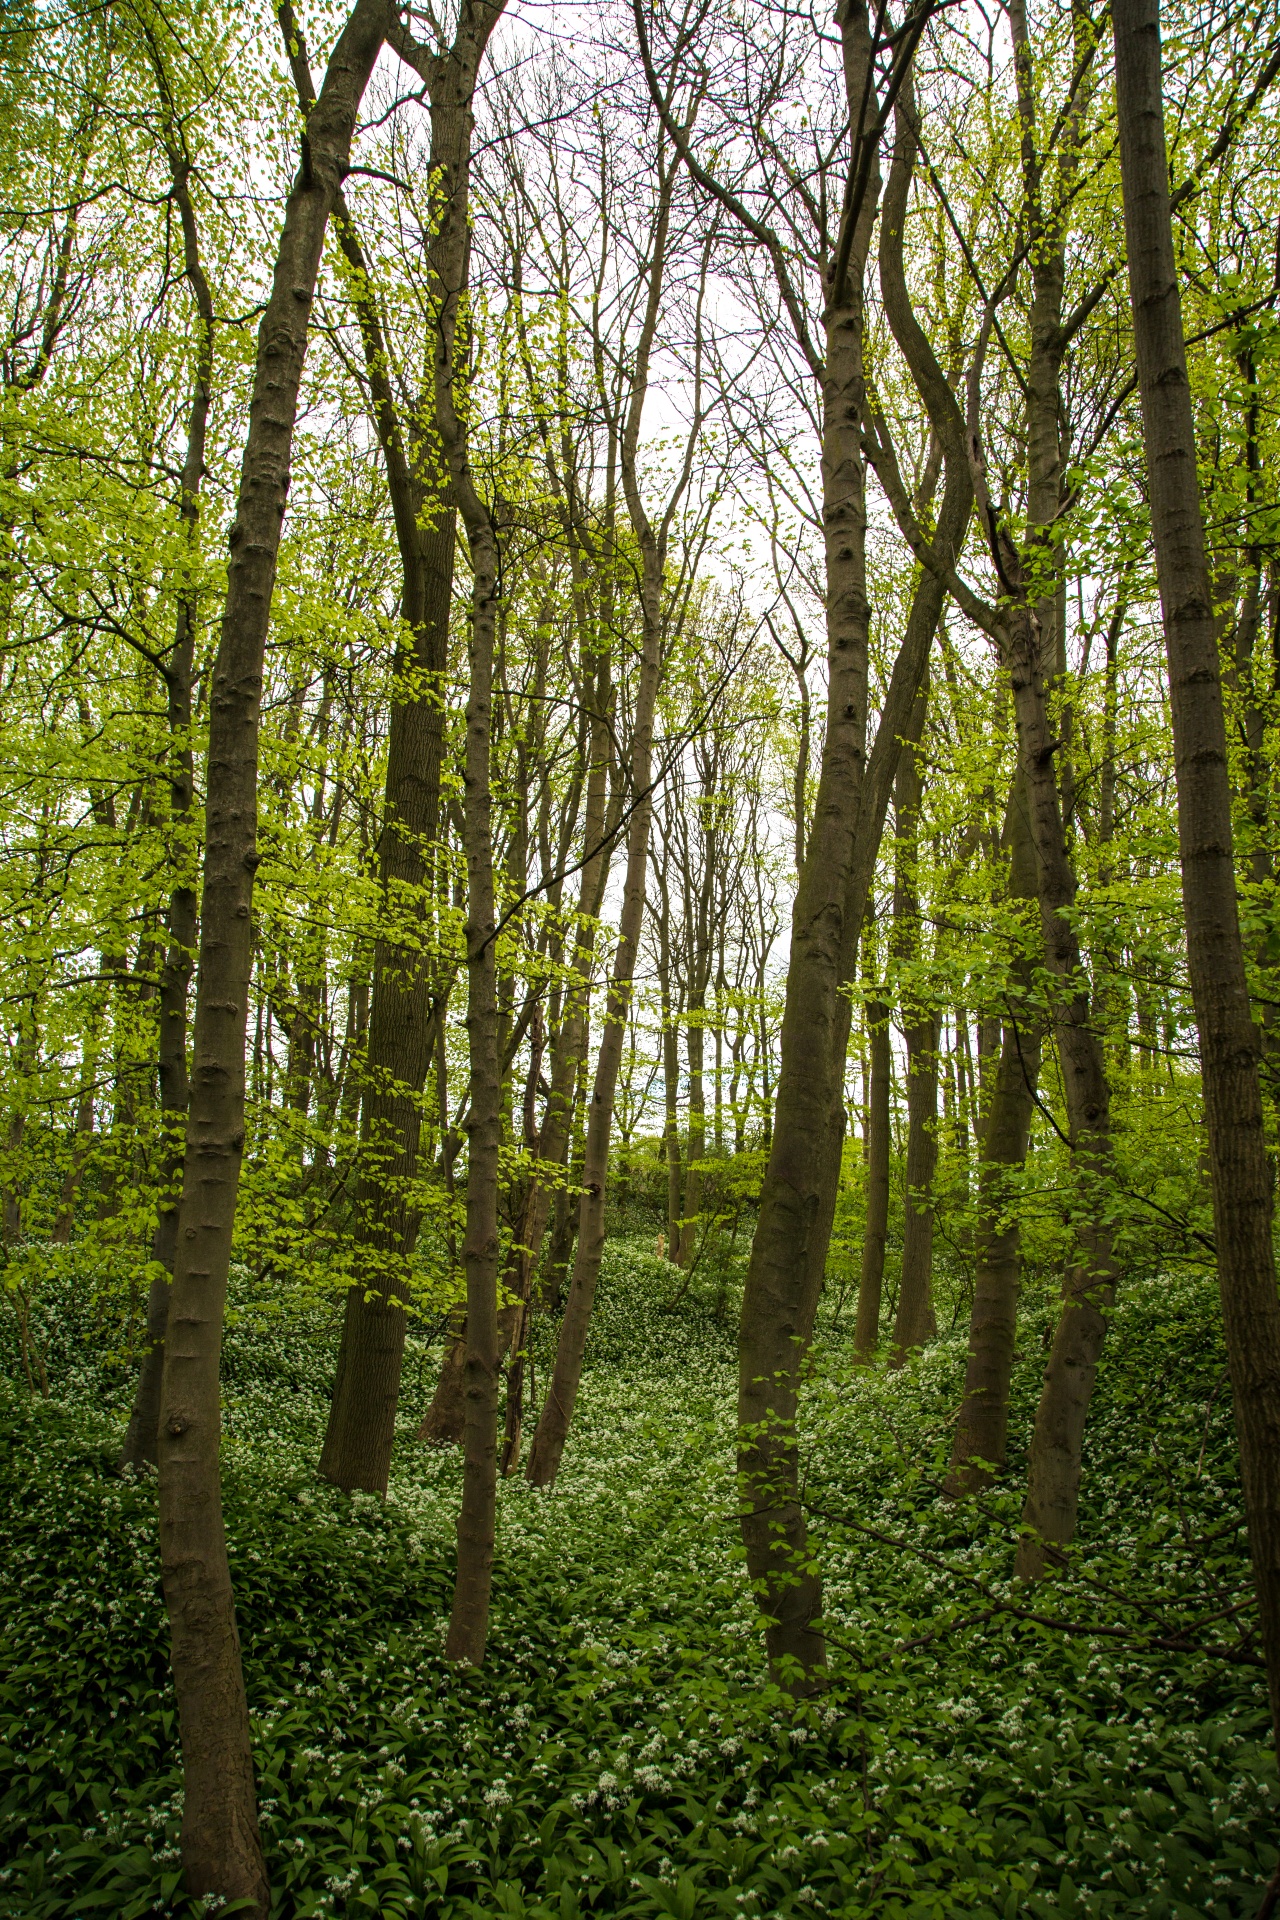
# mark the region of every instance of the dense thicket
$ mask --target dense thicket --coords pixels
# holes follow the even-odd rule
[[[813,1816],[821,1767],[864,1772],[847,1877],[782,1880],[760,1815],[716,1801],[751,1853],[718,1881],[670,1840],[651,1887],[642,1790],[594,1904],[688,1916],[733,1884],[766,1907],[869,1912],[1020,1910],[1008,1779],[983,1787],[999,1834],[937,1853],[849,1755],[891,1748],[897,1672],[922,1754],[963,1682],[904,1552],[982,1588],[966,1617],[988,1700],[1004,1641],[1033,1625],[1068,1690],[1076,1659],[1173,1663],[1188,1716],[1256,1741],[1258,1674],[1280,1721],[1280,1330],[1271,1211],[1278,1094],[1276,745],[1280,593],[1275,537],[1279,14],[1273,6],[976,7],[621,6],[560,15],[473,0],[437,12],[370,0],[324,10],[29,2],[0,28],[0,1186],[12,1476],[33,1558],[58,1551],[48,1486],[71,1473],[82,1546],[120,1514],[157,1517],[185,1789],[180,1847],[186,1893],[282,1912],[361,1910],[354,1840],[321,1906],[258,1826],[267,1755],[258,1714],[299,1649],[263,1650],[270,1586],[246,1587],[245,1540],[286,1590],[280,1519],[294,1495],[335,1516],[432,1489],[430,1568],[347,1572],[389,1622],[444,1612],[449,1735],[492,1745],[494,1700],[467,1667],[513,1673],[512,1609],[597,1714],[541,1580],[631,1591],[620,1508],[597,1542],[513,1482],[557,1490],[585,1446],[625,1507],[628,1395],[701,1393],[739,1545],[698,1548],[703,1508],[668,1456],[673,1645],[715,1669],[708,1596],[754,1593],[769,1679],[730,1662],[700,1698],[725,1746],[788,1714],[832,1756],[782,1770]],[[1066,1804],[1038,1815],[1084,1912],[1210,1910],[1204,1877],[1119,1907]],[[572,1902],[536,1870],[427,1862],[414,1828],[415,1900]],[[1164,1371],[1123,1432],[1170,1486],[1134,1484],[1146,1534],[1100,1489],[1117,1456],[1116,1412],[1148,1347]],[[7,1807],[43,1864],[24,1897],[55,1913],[56,1768]],[[841,1595],[857,1540],[889,1640],[851,1643]],[[124,1479],[74,1469],[90,1376],[120,1419],[92,1433]],[[1210,1449],[1245,1504],[1220,1536],[1196,1507]],[[872,1455],[893,1417],[915,1422],[889,1519]],[[1186,1560],[1150,1595],[1157,1536],[1177,1510]],[[1249,1839],[1221,1913],[1276,1864]],[[130,1738],[163,1740],[148,1666]],[[603,1821],[613,1790],[575,1783],[579,1814]],[[297,1344],[295,1381],[272,1358],[275,1325]],[[132,1793],[164,1769],[120,1757]],[[347,1819],[323,1795],[289,1821]],[[736,1329],[737,1415],[723,1362]]]

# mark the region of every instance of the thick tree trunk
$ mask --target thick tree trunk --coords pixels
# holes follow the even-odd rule
[[[329,215],[345,169],[358,106],[389,23],[385,0],[357,0],[333,52],[319,101],[307,120],[307,159],[290,192],[270,298],[261,324],[251,412],[230,555],[227,598],[211,694],[202,916],[186,1158],[162,1387],[158,1453],[160,1543],[184,1769],[183,1860],[188,1893],[246,1902],[245,1912],[265,1916],[269,1897],[257,1823],[248,1715],[221,1509],[219,1364],[222,1324],[244,1134],[244,1050],[252,958],[251,908],[256,852],[258,732],[263,662],[310,308]]]
[[[1201,1048],[1220,1286],[1252,1560],[1276,1735],[1280,1740],[1280,1318],[1272,1230],[1272,1192],[1259,1083],[1260,1037],[1250,1009],[1237,907],[1226,738],[1196,464],[1196,449],[1171,222],[1163,110],[1158,0],[1118,0],[1114,10],[1117,90],[1125,221],[1148,480],[1170,680],[1189,967]]]
[[[194,799],[194,757],[191,736],[196,607],[193,593],[183,592],[177,612],[175,642],[164,671],[170,756],[170,847],[180,877],[170,892],[166,920],[168,943],[159,985],[158,1070],[161,1116],[165,1139],[157,1220],[152,1243],[153,1276],[148,1289],[146,1338],[132,1412],[120,1455],[120,1469],[156,1464],[165,1339],[176,1250],[189,1086],[187,1051],[189,987],[198,936],[198,900],[187,842]],[[214,314],[212,298],[200,259],[198,230],[189,191],[189,165],[173,156],[173,195],[179,209],[184,241],[184,267],[197,311],[199,330],[182,486],[180,516],[192,551],[196,540],[212,391]]]
[[[1040,1065],[1044,1021],[1034,1003],[1033,969],[1025,953],[1014,967],[1015,988],[1003,1027],[1001,1049],[981,1130],[977,1215],[974,1236],[975,1278],[964,1392],[954,1438],[947,1486],[952,1495],[980,1491],[1005,1464],[1009,1394],[1015,1350],[1016,1320],[1021,1277],[1020,1234],[1011,1180],[1025,1165]],[[1016,774],[1007,817],[1010,854],[1009,894],[1013,900],[1034,901],[1038,893],[1035,858],[1025,800],[1025,782]]]
[[[890,1195],[890,1143],[891,1052],[890,1009],[884,1002],[868,1001],[866,1013],[870,1036],[870,1091],[869,1095],[866,1182],[867,1203],[854,1346],[857,1358],[871,1358],[878,1345]]]

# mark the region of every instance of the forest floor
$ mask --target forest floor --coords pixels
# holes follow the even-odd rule
[[[255,1734],[264,1836],[279,1915],[740,1916],[1176,1916],[1178,1920],[1251,1916],[1276,1857],[1278,1794],[1260,1669],[1204,1649],[1238,1647],[1233,1609],[1248,1593],[1213,1286],[1198,1277],[1135,1284],[1115,1315],[1091,1420],[1080,1552],[1071,1571],[1029,1601],[1008,1584],[1020,1457],[1006,1491],[957,1509],[936,1488],[963,1366],[962,1341],[947,1338],[903,1375],[852,1374],[842,1328],[825,1328],[806,1418],[806,1486],[826,1573],[833,1685],[820,1701],[795,1713],[764,1682],[756,1618],[739,1553],[732,1480],[733,1332],[691,1293],[671,1310],[672,1271],[627,1241],[611,1246],[577,1420],[554,1492],[502,1485],[491,1653],[483,1670],[451,1671],[441,1660],[460,1464],[410,1441],[430,1388],[434,1353],[415,1343],[406,1373],[405,1424],[388,1500],[337,1494],[314,1472],[332,1362],[333,1316],[266,1311],[241,1294],[226,1350],[225,1506]],[[11,1920],[196,1912],[177,1891],[180,1790],[151,1484],[113,1473],[129,1386],[69,1294],[46,1305],[52,1399],[0,1381],[0,1470],[8,1519],[0,1549],[0,1914]],[[1027,1432],[1042,1366],[1044,1316],[1027,1316],[1013,1430]]]

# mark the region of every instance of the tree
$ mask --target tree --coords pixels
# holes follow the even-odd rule
[[[251,912],[256,845],[258,723],[262,668],[310,304],[327,222],[345,169],[359,104],[386,33],[389,15],[381,0],[357,0],[334,47],[315,107],[308,116],[303,163],[289,196],[272,289],[259,334],[253,418],[245,448],[220,645],[213,675],[200,936],[187,1142],[161,1392],[158,1451],[161,1548],[184,1763],[183,1865],[189,1891],[248,1902],[247,1911],[266,1913],[268,1893],[258,1832],[246,1699],[221,1511],[219,1350],[244,1132],[244,1048],[251,962]]]
[[[1114,16],[1117,97],[1127,253],[1144,432],[1144,447],[1169,674],[1189,970],[1199,1032],[1214,1205],[1215,1242],[1254,1577],[1266,1657],[1274,1734],[1280,1736],[1280,1314],[1272,1233],[1272,1173],[1266,1146],[1259,1078],[1259,1033],[1250,1004],[1236,898],[1231,797],[1218,649],[1196,464],[1196,445],[1173,235],[1163,108],[1159,11],[1157,0],[1119,0]]]

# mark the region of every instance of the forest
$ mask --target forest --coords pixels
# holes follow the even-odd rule
[[[173,1916],[743,1920],[1266,1920],[1280,1909],[1280,1318],[1273,1197],[1280,1138],[1280,0],[279,0],[4,0],[0,22],[0,1920]]]

